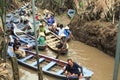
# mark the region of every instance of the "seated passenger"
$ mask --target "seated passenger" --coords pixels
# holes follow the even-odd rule
[[[37,21],[40,20],[39,16],[40,15],[36,14],[35,18]]]
[[[67,25],[64,29],[64,33],[67,40],[72,38],[73,36],[71,32],[72,31],[70,31],[68,26]]]
[[[44,32],[40,32],[38,40],[39,45],[46,45],[46,41]]]
[[[19,48],[21,45],[21,44],[18,40],[18,39],[17,37],[14,41],[13,48],[14,52],[18,58],[25,57],[26,55],[25,51],[24,50],[20,50]]]
[[[24,31],[25,31],[25,33],[33,35],[34,31],[34,29],[32,25],[28,19],[26,23],[25,22],[25,27],[21,30]]]
[[[72,59],[69,59],[67,60],[68,64],[66,66],[64,70],[65,71],[65,73],[68,79],[71,80],[71,79],[68,78],[76,78],[76,79],[74,79],[74,80],[79,80],[80,79],[83,78],[83,68],[79,65],[78,64],[72,61]],[[72,80],[73,80],[73,79]]]
[[[45,32],[45,26],[42,24],[40,24],[39,27],[39,32]]]
[[[64,32],[63,24],[60,24],[57,29],[57,33],[59,37],[60,35],[65,33]]]
[[[53,26],[52,28],[54,21],[55,23],[54,16],[49,15],[47,21],[48,25],[48,29],[51,30],[52,30]]]
[[[61,40],[59,44],[56,45],[56,47],[60,50],[58,51],[63,51],[67,49],[68,49],[68,45],[66,41],[65,40],[65,35],[63,34],[59,35],[61,36]]]

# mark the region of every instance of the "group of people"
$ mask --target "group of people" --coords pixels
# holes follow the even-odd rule
[[[16,54],[17,58],[24,58],[26,55],[25,50],[31,50],[33,47],[27,44],[28,43],[22,44],[19,40],[19,38],[17,38],[13,39],[12,35],[9,35],[8,43],[9,41],[8,45],[13,47],[13,52]],[[25,49],[20,49],[20,47],[23,48]]]
[[[69,26],[68,24],[65,28],[63,25],[63,24],[56,23],[55,18],[54,20],[54,16],[52,13],[51,15],[49,14],[47,14],[46,18],[48,25],[48,29],[52,31],[56,34],[61,38],[60,45],[57,45],[58,49],[63,49],[67,48],[67,40],[71,38],[73,38],[73,36],[69,28]],[[71,60],[73,59],[69,59],[67,60],[68,64],[67,63],[66,67],[64,67],[64,72],[67,78],[67,79],[72,80],[79,80],[80,77],[80,79],[83,78],[83,68],[81,66],[76,63]],[[46,12],[48,13],[48,11]]]
[[[54,15],[52,14],[53,15],[49,14],[45,14],[46,16],[46,20],[48,25],[48,29],[52,31],[56,34],[61,38],[61,42],[60,42],[61,44],[57,46],[59,50],[60,49],[67,48],[67,43],[68,39],[73,37],[73,36],[69,28],[69,26],[68,24],[65,28],[63,24],[56,23],[55,18],[54,20]],[[78,79],[83,77],[83,68],[76,63],[71,60],[73,59],[68,59],[67,61],[68,63],[64,69],[64,72],[67,77],[69,80],[73,77],[76,77],[76,80],[78,80]],[[41,22],[39,25],[39,27],[37,31],[37,35],[38,39],[37,39],[39,44],[41,45],[45,45],[46,44],[45,41],[46,41],[45,34],[45,27],[46,29],[44,22]],[[18,38],[17,37],[14,41],[13,45],[13,49],[14,53],[18,56],[16,57],[25,57],[26,55],[25,51],[18,48],[23,45],[20,44],[22,43],[20,43]],[[26,25],[23,29],[24,32],[27,28],[29,34],[30,31],[30,34],[34,34],[33,32],[31,33],[31,29],[34,30],[32,27],[32,25],[29,20],[29,19],[25,17],[26,15],[24,11],[23,13],[25,14],[22,14],[21,19],[21,23],[24,23]],[[10,22],[11,27],[7,29],[9,30],[13,31],[12,30],[17,26],[13,23],[13,21]],[[40,19],[38,14],[36,14],[36,20],[39,21],[40,21]],[[26,48],[31,48],[27,46],[26,46]],[[75,80],[75,78],[73,79]]]
[[[59,36],[62,36],[60,35],[64,34],[66,39],[72,38],[73,36],[69,28],[69,24],[68,26],[67,24],[65,28],[64,25],[56,22],[54,18],[54,14],[49,14],[47,10],[46,16],[47,15],[45,19],[46,19],[48,25],[48,29],[52,31]]]

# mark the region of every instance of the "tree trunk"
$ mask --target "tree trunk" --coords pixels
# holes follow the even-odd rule
[[[20,80],[19,74],[18,63],[16,57],[11,57],[11,61],[12,65],[13,73],[14,80]]]

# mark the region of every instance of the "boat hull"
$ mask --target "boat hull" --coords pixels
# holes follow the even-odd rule
[[[57,59],[53,58],[40,54],[39,55],[39,64],[42,68],[42,71],[47,74],[58,78],[61,79],[66,79],[66,77],[64,73],[63,66],[64,68],[67,64],[67,62]],[[28,50],[24,51],[26,52],[26,57],[22,58],[17,58],[17,60],[20,64],[28,67],[33,69],[37,71],[37,64],[36,57],[36,53],[34,53],[30,51],[26,51]],[[85,80],[85,78],[90,78],[93,74],[93,72],[89,70],[88,69],[83,67],[84,78],[80,80]],[[7,51],[9,56],[11,57],[16,56],[12,50],[13,50],[12,47],[8,46],[8,50]],[[44,63],[47,62],[46,64]],[[58,70],[57,68],[58,66]]]

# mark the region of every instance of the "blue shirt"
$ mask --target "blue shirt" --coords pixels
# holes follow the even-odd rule
[[[69,29],[65,29],[64,32],[64,33],[66,36],[66,38],[68,38],[70,34],[70,30]]]
[[[49,26],[52,26],[54,22],[55,22],[54,17],[52,17],[48,19],[47,22]]]

